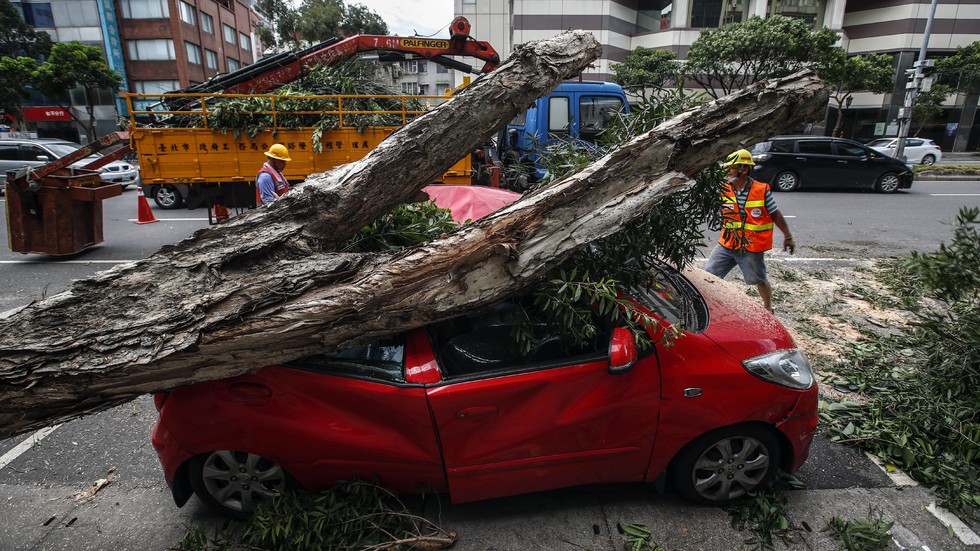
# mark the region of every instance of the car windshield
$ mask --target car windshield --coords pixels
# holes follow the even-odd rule
[[[668,322],[690,332],[702,332],[707,328],[708,312],[703,299],[693,286],[679,273],[672,268],[658,263],[650,269],[651,279],[643,286],[633,286],[630,291],[637,301]]]
[[[866,144],[870,147],[886,147],[892,144],[894,140],[890,139],[878,139]]]

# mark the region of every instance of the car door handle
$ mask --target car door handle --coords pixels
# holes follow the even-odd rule
[[[850,161],[846,160],[837,160],[838,163],[842,164],[846,164]]]
[[[473,406],[475,407],[470,407],[460,410],[456,413],[456,417],[461,419],[470,418],[494,416],[498,415],[499,411],[497,407],[493,406]]]
[[[808,159],[805,157],[795,157],[795,160],[800,161],[806,162],[805,161]]]

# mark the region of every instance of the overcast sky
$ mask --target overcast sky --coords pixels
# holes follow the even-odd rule
[[[347,0],[347,5],[362,4],[378,14],[385,20],[392,35],[401,36],[412,36],[416,34],[424,36],[434,35],[438,38],[449,38],[448,27],[453,18],[453,0]]]

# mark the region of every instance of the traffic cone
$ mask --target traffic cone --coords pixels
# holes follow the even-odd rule
[[[214,204],[213,207],[215,222],[219,224],[228,221],[230,216],[228,209],[224,205],[220,204]]]
[[[158,221],[153,214],[141,187],[136,188],[138,192],[137,196],[138,200],[138,219],[134,222],[137,224],[144,224],[158,222]]]

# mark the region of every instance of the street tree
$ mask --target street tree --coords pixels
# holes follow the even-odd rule
[[[565,79],[578,74],[600,55],[600,46],[592,34],[576,31],[520,46],[495,72],[482,76],[444,104],[403,126],[361,160],[312,177],[278,201],[192,236],[149,257],[73,283],[70,289],[0,318],[0,438],[123,403],[143,394],[194,382],[227,377],[266,365],[356,344],[469,312],[511,295],[536,282],[571,255],[616,232],[674,194],[692,186],[692,177],[746,141],[760,140],[823,112],[828,96],[814,75],[801,74],[757,85],[677,117],[613,151],[583,171],[528,194],[503,210],[417,247],[389,253],[336,252],[351,236],[401,203],[413,200],[420,190]]]
[[[915,129],[913,136],[918,136],[928,122],[935,120],[942,116],[943,112],[943,105],[948,97],[953,94],[954,90],[951,86],[941,83],[934,83],[928,91],[919,92],[916,97],[914,109],[912,113],[911,127]]]
[[[257,11],[265,16],[265,21],[261,21],[256,24],[255,31],[263,51],[279,52],[298,49],[300,42],[298,31],[299,12],[288,0],[257,0],[255,5]]]
[[[652,90],[656,94],[663,91],[668,84],[677,82],[681,73],[681,64],[676,59],[676,54],[667,50],[658,50],[642,47],[638,47],[627,55],[622,63],[612,63],[611,67],[615,75],[613,80],[625,89],[640,96],[642,101],[647,102],[647,89]]]
[[[50,53],[52,43],[49,35],[42,31],[37,31],[25,22],[21,14],[11,2],[0,2],[0,25],[5,31],[0,34],[0,82],[5,83],[0,89],[0,124],[6,124],[7,120],[18,120],[21,115],[20,105],[27,93],[31,75],[36,68],[36,64]]]
[[[832,136],[840,136],[844,106],[855,91],[866,91],[882,94],[892,91],[895,73],[892,55],[873,53],[849,57],[844,49],[835,47],[828,52],[817,71],[822,80],[831,88],[830,97],[837,105],[837,114]]]
[[[714,98],[719,98],[760,80],[787,75],[806,68],[820,68],[839,38],[834,32],[824,27],[815,31],[803,20],[781,16],[773,16],[763,19],[755,16],[744,22],[727,25],[715,30],[706,30],[693,42],[684,67],[685,75],[697,83]]]
[[[965,46],[958,47],[953,55],[941,58],[935,63],[935,74],[941,83],[949,85],[955,90],[970,93],[980,92],[980,40]]]
[[[32,76],[33,87],[51,98],[61,98],[67,96],[70,90],[80,86],[84,91],[87,120],[83,121],[72,115],[86,130],[90,139],[95,139],[95,116],[92,98],[95,91],[101,88],[109,88],[114,93],[118,90],[122,82],[121,76],[107,66],[102,50],[97,47],[85,45],[76,41],[58,43],[52,47],[50,55],[34,72]],[[60,105],[67,112],[72,112],[68,106]]]
[[[303,44],[316,43],[335,38],[340,38],[357,34],[371,34],[386,35],[390,31],[381,16],[361,4],[348,5],[342,0],[303,0],[297,8],[285,0],[258,0],[257,9],[267,17],[270,23],[257,25],[257,33],[264,48],[280,51],[300,48]]]

